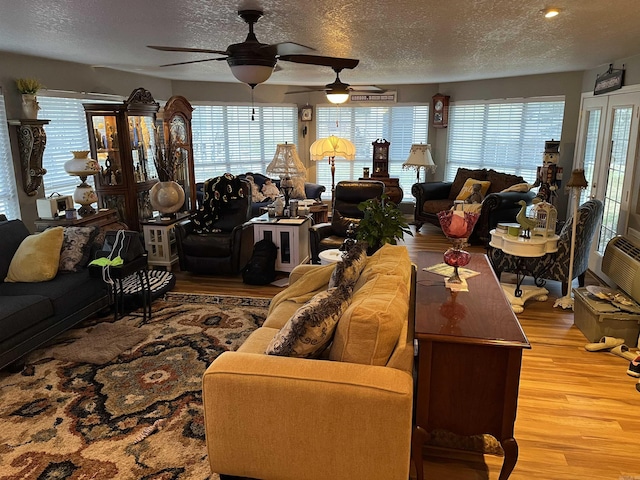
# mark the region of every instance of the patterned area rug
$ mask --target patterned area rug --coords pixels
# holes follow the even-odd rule
[[[22,373],[0,373],[0,480],[33,479],[45,480],[76,479],[191,479],[219,479],[210,473],[206,454],[201,397],[201,377],[208,365],[222,352],[236,349],[265,319],[269,300],[217,296],[168,294],[165,298],[154,302],[152,318],[144,323],[141,316],[131,315],[118,320],[119,324],[135,327],[147,333],[146,339],[105,364],[75,363],[54,359],[54,350],[68,344],[73,332],[57,339],[55,343],[32,353]],[[90,320],[81,325],[81,330],[113,319],[109,317]]]

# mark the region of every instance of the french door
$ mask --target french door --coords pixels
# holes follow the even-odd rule
[[[626,233],[631,205],[634,165],[638,140],[638,116],[640,105],[640,92],[611,94],[604,96],[583,96],[576,154],[574,168],[584,167],[587,180],[589,184],[588,188],[581,192],[580,203],[595,197],[604,203],[604,212],[601,225],[593,241],[589,259],[589,268],[601,277],[605,277],[601,270],[602,258],[608,241],[617,234]]]

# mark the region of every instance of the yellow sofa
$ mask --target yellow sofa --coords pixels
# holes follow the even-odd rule
[[[334,266],[301,265],[290,274],[290,286],[272,300],[265,324],[253,333],[237,351],[223,353],[209,367],[203,376],[203,398],[208,456],[212,471],[228,476],[237,476],[268,480],[405,480],[409,477],[413,389],[413,298],[415,271],[405,247],[386,245],[369,258],[355,285],[351,303],[340,318],[329,351],[323,359],[307,359],[265,355],[265,350],[272,338],[303,303],[327,287]]]

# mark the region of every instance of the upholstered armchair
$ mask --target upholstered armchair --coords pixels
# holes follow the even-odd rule
[[[253,245],[253,227],[245,223],[251,218],[251,190],[249,182],[228,174],[205,181],[203,188],[203,203],[199,210],[188,220],[178,223],[175,229],[180,268],[184,271],[213,274],[236,274],[243,268],[251,256]]]
[[[562,282],[562,294],[566,295],[573,279],[578,277],[579,286],[583,287],[585,282],[585,274],[588,267],[589,253],[594,236],[603,214],[603,205],[600,200],[594,199],[586,202],[578,208],[577,214],[576,237],[573,273],[569,275],[570,252],[573,217],[569,218],[562,228],[559,234],[558,251],[538,258],[527,258],[517,257],[505,253],[501,250],[490,246],[487,253],[498,278],[500,278],[502,272],[519,273],[534,277],[536,284],[541,285],[543,278]]]
[[[468,178],[481,182],[488,182],[488,187],[481,205],[480,215],[469,241],[476,244],[488,244],[490,239],[490,231],[496,227],[499,222],[515,222],[515,218],[520,208],[518,200],[523,200],[530,205],[536,193],[529,191],[524,178],[517,176],[499,172],[492,170],[480,169],[472,170],[460,167],[453,182],[433,182],[417,183],[412,186],[412,193],[416,200],[415,205],[414,222],[418,231],[426,221],[440,227],[437,212],[450,209]],[[522,190],[504,191],[508,189],[513,189],[515,185],[522,185]]]
[[[341,181],[336,185],[334,193],[332,218],[330,223],[322,223],[310,227],[310,246],[312,263],[320,263],[319,253],[324,250],[336,248],[342,245],[346,237],[346,232],[350,223],[357,224],[365,214],[357,208],[360,203],[371,198],[380,198],[384,192],[384,182],[373,181]]]

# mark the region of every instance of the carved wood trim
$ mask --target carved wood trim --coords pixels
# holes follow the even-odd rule
[[[50,120],[19,120],[8,122],[16,127],[17,133],[22,178],[24,191],[30,196],[35,196],[42,183],[42,177],[48,172],[42,166],[43,153],[46,145],[46,134],[44,129],[44,125],[48,124]]]

